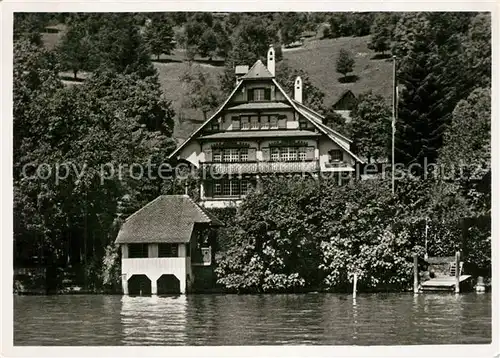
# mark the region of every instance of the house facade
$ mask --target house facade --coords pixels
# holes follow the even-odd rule
[[[191,290],[198,275],[203,275],[206,269],[212,270],[215,236],[215,228],[222,225],[220,221],[202,208],[186,195],[163,195],[149,203],[133,214],[123,223],[115,242],[121,246],[121,266],[122,290],[125,295],[151,295],[178,293],[183,294]]]
[[[244,197],[252,187],[258,186],[260,178],[266,175],[277,174],[306,174],[316,176],[321,173],[354,172],[356,163],[363,162],[350,149],[351,140],[326,125],[323,116],[303,104],[303,83],[300,77],[295,78],[293,98],[289,96],[275,79],[275,52],[271,45],[267,55],[267,67],[259,60],[250,69],[246,66],[236,66],[236,81],[235,88],[220,108],[171,154],[170,158],[186,162],[199,169],[202,174],[200,193],[202,204],[206,207],[224,207],[235,204]]]

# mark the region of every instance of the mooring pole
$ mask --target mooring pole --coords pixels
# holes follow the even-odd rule
[[[418,258],[417,254],[414,254],[413,257],[413,262],[414,280],[413,287],[414,293],[418,293]]]
[[[354,274],[353,283],[353,299],[357,298],[356,297],[357,285],[357,273]]]
[[[455,272],[455,293],[460,293],[460,286],[459,288],[460,280],[460,251],[457,251],[455,257],[455,263],[456,267]]]

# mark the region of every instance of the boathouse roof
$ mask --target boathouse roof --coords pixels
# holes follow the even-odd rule
[[[162,195],[144,206],[126,219],[117,236],[116,243],[120,244],[125,243],[182,243],[189,242],[194,228],[195,224],[202,223],[215,226],[219,226],[224,225],[218,219],[193,201],[188,195]]]

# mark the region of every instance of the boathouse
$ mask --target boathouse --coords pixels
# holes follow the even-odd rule
[[[127,295],[185,293],[191,290],[197,266],[211,266],[213,262],[213,250],[215,239],[215,228],[222,225],[220,221],[197,204],[188,195],[162,195],[149,203],[126,219],[119,232],[115,242],[121,246],[121,269],[123,293]]]

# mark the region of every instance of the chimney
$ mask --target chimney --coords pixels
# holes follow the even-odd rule
[[[302,103],[302,80],[300,76],[297,76],[294,86],[294,98],[296,102]]]
[[[267,55],[267,67],[270,73],[274,76],[275,76],[275,51],[272,44],[269,47],[269,49]]]
[[[246,65],[236,65],[235,67],[236,85],[239,82],[241,77],[248,73],[249,69],[250,68]]]

